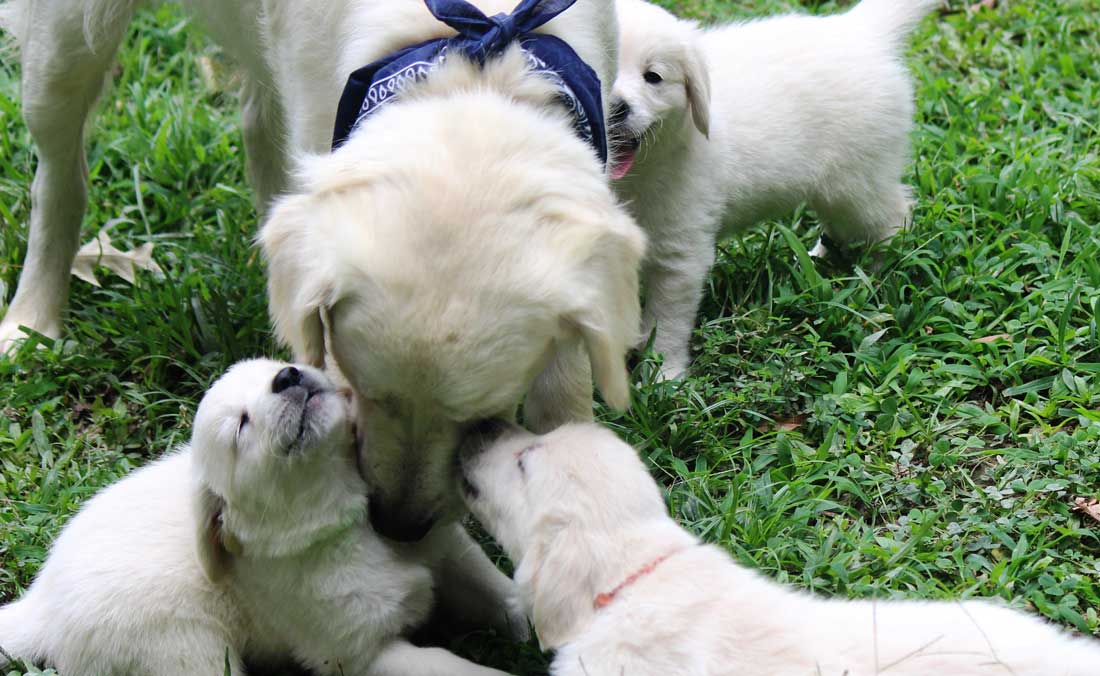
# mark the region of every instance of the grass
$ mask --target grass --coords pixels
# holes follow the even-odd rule
[[[840,264],[810,264],[803,255],[815,236],[813,215],[801,212],[723,244],[702,311],[694,372],[682,383],[655,383],[653,356],[638,360],[636,405],[628,414],[603,418],[638,447],[666,488],[670,506],[684,525],[776,579],[828,594],[920,598],[1000,596],[1082,632],[1100,635],[1100,526],[1071,511],[1074,496],[1100,497],[1100,158],[1100,14],[1074,0],[1000,1],[995,11],[953,12],[925,21],[915,37],[910,59],[919,94],[911,180],[918,197],[912,230],[881,249]],[[29,345],[12,361],[0,359],[0,599],[14,596],[30,582],[60,526],[92,493],[186,437],[197,396],[220,371],[238,358],[273,353],[260,264],[249,240],[257,225],[244,175],[237,98],[204,85],[195,58],[212,50],[176,9],[144,12],[122,50],[114,85],[90,128],[91,203],[83,237],[105,226],[120,245],[153,241],[166,280],[142,274],[135,288],[101,273],[102,289],[75,280],[64,339],[42,350]],[[0,301],[11,297],[25,248],[33,149],[19,114],[17,67],[7,62],[0,70]],[[545,669],[538,651],[480,634],[450,640],[463,654],[521,674]],[[750,16],[797,6],[780,0],[685,0],[669,5],[705,21]],[[837,2],[806,2],[809,11],[834,12]]]

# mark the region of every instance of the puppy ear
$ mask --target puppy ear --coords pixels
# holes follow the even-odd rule
[[[638,270],[645,248],[645,236],[632,220],[623,215],[621,227],[603,236],[594,253],[586,263],[588,270],[586,296],[586,303],[569,318],[579,331],[588,353],[594,382],[609,405],[621,410],[629,407],[630,390],[625,354],[636,342],[640,328],[640,312]]]
[[[325,340],[322,310],[330,293],[325,282],[328,272],[319,265],[310,245],[311,218],[308,211],[309,197],[296,195],[282,198],[272,208],[268,219],[262,228],[258,238],[268,265],[268,287],[269,307],[278,339],[290,347],[296,360],[318,367],[324,367]]]
[[[543,650],[555,649],[571,641],[582,632],[594,613],[595,598],[597,593],[595,574],[600,559],[592,538],[584,534],[581,528],[571,523],[535,525],[536,532],[546,528],[551,534],[544,540],[536,543],[526,552],[515,573],[515,580],[526,605]]]
[[[195,524],[195,537],[196,551],[201,568],[209,581],[216,583],[220,581],[228,571],[233,553],[239,553],[240,547],[236,540],[223,531],[222,524],[222,515],[225,505],[224,500],[205,485],[201,484],[195,488],[192,507]]]
[[[708,66],[704,55],[698,44],[697,33],[693,31],[691,40],[686,43],[683,64],[685,75],[685,86],[694,124],[700,133],[709,138],[709,131],[711,86]]]

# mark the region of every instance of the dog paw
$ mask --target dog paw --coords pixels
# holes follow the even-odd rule
[[[27,339],[29,335],[28,331],[23,328],[25,326],[51,337],[59,334],[60,330],[50,331],[40,329],[32,324],[30,320],[25,320],[18,317],[12,317],[10,312],[0,323],[0,355],[12,355],[23,341]]]
[[[496,628],[497,632],[517,642],[526,643],[531,639],[531,631],[528,619],[520,604],[518,599],[514,598],[508,601],[501,620]]]

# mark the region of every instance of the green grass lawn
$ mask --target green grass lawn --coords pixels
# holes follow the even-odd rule
[[[1094,0],[1001,1],[995,10],[934,15],[918,30],[910,56],[918,94],[915,159],[910,176],[918,197],[913,229],[876,253],[833,265],[809,262],[804,252],[817,235],[812,213],[796,214],[723,244],[702,311],[694,372],[683,383],[653,383],[653,360],[638,362],[636,405],[627,415],[603,417],[647,458],[681,523],[776,579],[828,594],[918,598],[1001,596],[1081,631],[1100,635],[1100,525],[1071,510],[1076,496],[1100,497],[1100,10]],[[186,438],[197,396],[222,370],[236,359],[275,352],[266,316],[263,271],[251,239],[257,225],[244,175],[237,97],[204,83],[197,58],[214,52],[180,12],[170,8],[144,13],[125,44],[110,92],[90,126],[91,201],[83,240],[104,226],[123,249],[152,240],[166,280],[142,273],[135,288],[104,272],[102,289],[75,280],[64,339],[44,350],[28,346],[12,361],[0,359],[0,599],[7,600],[28,585],[61,525],[93,492]],[[25,249],[34,150],[19,113],[18,68],[9,58],[0,65],[0,304],[11,298]],[[459,652],[523,674],[545,669],[535,647],[516,648],[485,634],[450,639]],[[686,0],[669,5],[704,21],[750,16],[798,5],[777,0]],[[843,2],[806,2],[811,11],[830,12]]]

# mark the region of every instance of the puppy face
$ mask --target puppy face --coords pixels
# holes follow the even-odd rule
[[[277,557],[307,547],[324,533],[362,517],[366,501],[366,487],[357,470],[349,394],[338,391],[327,377],[312,367],[259,359],[237,363],[212,386],[201,401],[195,419],[191,448],[195,487],[194,512],[198,560],[209,579],[217,581],[228,570],[232,555],[244,553]]]
[[[337,456],[347,457],[352,443],[349,402],[322,373],[312,367],[265,360],[251,360],[236,364],[213,385],[203,398],[196,414],[192,447],[204,481],[229,504],[245,506],[260,501],[266,501],[283,486],[298,484],[303,480],[302,470]]]
[[[661,493],[633,449],[609,431],[594,424],[567,425],[540,437],[505,423],[481,424],[464,445],[460,455],[462,472],[461,489],[469,508],[517,564],[515,579],[544,648],[556,648],[574,639],[592,613],[594,596],[608,580],[602,569],[622,556],[615,537],[636,528],[649,532],[655,522],[668,519]]]
[[[466,505],[517,562],[523,559],[530,550],[567,526],[580,528],[590,534],[612,532],[667,514],[662,494],[634,449],[608,430],[596,424],[569,424],[545,435],[535,435],[508,423],[481,424],[463,445],[460,457],[462,474],[461,489]]]
[[[613,153],[612,179],[621,178],[627,174],[641,145],[665,126],[678,134],[689,114],[696,129],[705,136],[709,134],[710,83],[704,57],[698,46],[698,30],[693,23],[680,20],[664,10],[641,0],[619,0],[617,4],[620,26],[619,69],[612,93],[611,110],[611,138]]]
[[[487,72],[448,93],[445,69],[433,73],[432,94],[408,98],[373,115],[334,154],[302,160],[301,191],[276,203],[260,237],[269,265],[269,301],[277,332],[301,360],[320,365],[328,353],[356,391],[366,452],[361,463],[370,488],[370,519],[378,533],[397,540],[419,540],[435,522],[461,515],[461,501],[455,489],[456,450],[467,428],[486,417],[511,417],[524,396],[559,355],[587,354],[588,363],[558,380],[587,384],[590,376],[611,406],[626,407],[630,395],[624,354],[636,337],[639,321],[637,269],[644,250],[644,235],[613,197],[599,163],[558,114],[486,91],[492,76]]]

